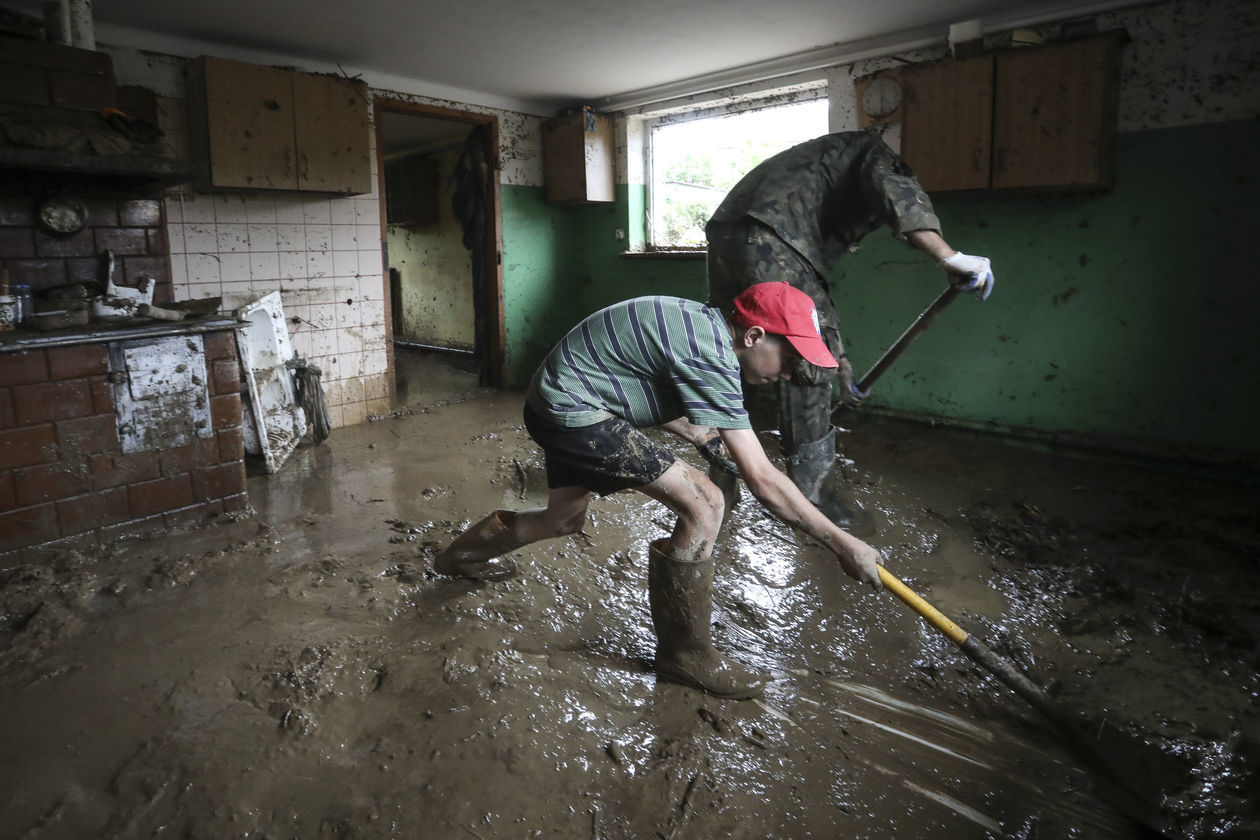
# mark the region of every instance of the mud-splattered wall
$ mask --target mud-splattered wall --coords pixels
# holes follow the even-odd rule
[[[1260,467],[1260,443],[1248,431],[1260,406],[1260,355],[1244,321],[1260,307],[1246,230],[1260,201],[1260,28],[1255,5],[1237,0],[1176,0],[1099,16],[1098,29],[1125,28],[1133,38],[1123,52],[1115,189],[1101,195],[936,200],[948,242],[960,250],[993,258],[998,291],[984,304],[961,298],[879,384],[867,410],[1090,446]],[[870,365],[942,288],[942,274],[920,255],[878,231],[838,267],[831,281],[852,356],[859,370]],[[572,300],[594,308],[612,298],[659,291],[704,296],[704,263],[621,258],[613,229],[635,220],[629,209],[643,202],[643,188],[632,167],[617,211],[591,207],[570,224],[586,242],[567,275]],[[827,69],[833,131],[857,128],[853,79],[904,60],[921,61],[943,57],[943,46]],[[884,138],[899,148],[899,127],[893,123]],[[713,93],[705,98],[747,93],[748,87]],[[1060,24],[1048,24],[1042,32],[1056,36]],[[996,47],[1006,35],[996,32],[988,38]]]
[[[470,254],[463,244],[461,226],[451,210],[448,187],[460,152],[456,147],[431,156],[438,166],[437,195],[434,199],[438,214],[438,222],[422,225],[389,225],[388,230],[388,251],[391,269],[398,271],[401,278],[398,302],[401,324],[395,324],[395,339],[440,347],[473,350],[475,342],[472,269]]]
[[[280,291],[295,351],[321,368],[321,383],[334,427],[353,424],[390,409],[384,301],[385,290],[378,195],[374,175],[371,194],[343,198],[312,194],[297,196],[256,191],[248,194],[201,194],[189,188],[169,191],[165,201],[170,247],[170,274],[176,299],[222,297],[249,299]],[[159,96],[164,128],[176,148],[186,151],[186,57],[132,49],[122,45],[100,44],[111,55],[119,82],[147,86]]]
[[[1260,360],[1238,321],[1258,305],[1243,233],[1257,203],[1258,30],[1254,4],[1238,0],[1168,0],[1099,16],[1099,29],[1125,27],[1134,39],[1124,50],[1116,189],[1104,196],[938,201],[948,238],[957,248],[994,257],[999,291],[983,305],[961,300],[879,386],[870,408],[963,425],[1172,451],[1172,447],[1260,459],[1260,444],[1243,433],[1260,404]],[[591,207],[551,207],[542,200],[541,118],[378,88],[393,98],[495,115],[499,123],[507,382],[522,386],[548,347],[580,317],[607,303],[639,294],[663,292],[704,297],[704,260],[629,258],[623,255],[643,206],[642,178],[627,170],[624,133],[617,204]],[[337,423],[357,421],[384,398],[384,274],[370,234],[380,223],[373,196],[294,207],[263,199],[262,250],[235,251],[207,238],[222,234],[216,218],[171,220],[201,226],[198,248],[173,240],[173,277],[219,276],[227,263],[272,277],[264,283],[302,294],[308,336],[294,335],[295,342],[327,362]],[[877,232],[837,271],[835,296],[859,367],[872,361],[941,287],[941,274],[918,255]],[[941,57],[938,48],[833,67],[816,74],[829,85],[833,130],[854,128],[852,79],[885,65]],[[319,240],[273,248],[271,240],[297,228],[272,213],[316,213],[317,220],[294,217],[305,233],[341,223],[357,227],[347,251],[325,250]],[[162,59],[149,53],[114,53],[116,71],[127,82],[158,85]],[[224,204],[228,226],[253,226],[250,206],[242,200],[239,208]],[[705,94],[712,99],[753,88]],[[898,145],[895,125],[887,140]]]
[[[1260,466],[1260,444],[1246,431],[1260,404],[1260,357],[1244,319],[1260,305],[1245,242],[1233,231],[1254,215],[1259,190],[1260,28],[1254,3],[1214,0],[1207,2],[1166,2],[1101,16],[1098,29],[1124,28],[1133,39],[1123,48],[1115,188],[1107,194],[964,200],[940,197],[936,202],[948,239],[955,248],[992,257],[998,278],[998,292],[984,305],[962,299],[880,386],[871,408],[1058,441],[1248,466]],[[835,297],[846,317],[851,353],[868,364],[926,303],[939,280],[935,271],[887,236],[875,235],[837,272]],[[1041,33],[1054,38],[1058,26],[1046,26]]]

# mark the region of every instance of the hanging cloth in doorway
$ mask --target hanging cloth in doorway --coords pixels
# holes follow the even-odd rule
[[[467,138],[453,174],[451,189],[452,209],[462,228],[462,242],[471,255],[475,320],[475,356],[481,364],[481,384],[486,385],[487,371],[486,356],[490,348],[487,323],[483,313],[488,311],[487,305],[493,301],[491,285],[494,276],[488,263],[486,242],[487,216],[490,205],[490,183],[491,171],[487,150],[487,132],[484,126],[475,126]]]

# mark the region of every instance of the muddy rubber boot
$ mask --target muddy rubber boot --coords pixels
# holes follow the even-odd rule
[[[649,544],[649,600],[657,641],[655,668],[658,679],[695,688],[720,698],[747,699],[760,696],[764,689],[764,679],[754,672],[720,655],[712,646],[710,628],[714,563],[711,558],[700,562],[681,561],[667,553],[668,539],[661,539]]]
[[[721,490],[724,501],[723,524],[728,520],[735,506],[740,502],[741,496],[738,477],[714,465],[710,465],[708,471],[708,477]]]
[[[839,527],[857,535],[868,534],[874,531],[874,517],[865,509],[855,502],[847,504],[841,501],[837,492],[834,467],[836,458],[835,441],[836,432],[833,426],[822,438],[803,445],[794,453],[787,457],[787,474],[809,501],[819,508],[824,515]]]
[[[510,530],[517,514],[510,511],[501,510],[494,512],[459,535],[450,545],[437,555],[433,563],[435,572],[450,576],[460,576],[481,581],[497,581],[513,577],[517,571],[515,563],[509,558],[500,557],[526,544]]]

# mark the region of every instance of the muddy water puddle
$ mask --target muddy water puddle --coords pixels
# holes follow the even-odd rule
[[[521,427],[519,396],[480,390],[468,373],[440,364],[420,372],[396,415],[335,433],[322,447],[301,446],[278,475],[250,479],[251,514],[190,531],[127,541],[92,552],[45,550],[0,564],[0,837],[553,838],[1127,838],[1141,835],[1095,794],[1091,779],[1042,719],[889,595],[859,588],[819,549],[767,517],[745,490],[718,543],[714,640],[723,651],[773,676],[764,699],[723,702],[653,679],[645,546],[671,524],[663,507],[627,493],[596,501],[582,535],[520,550],[518,579],[486,585],[436,578],[427,571],[434,552],[488,510],[541,504],[545,490],[541,459]],[[1176,780],[1152,770],[1151,796],[1180,837],[1256,837],[1258,607],[1252,594],[1260,545],[1253,490],[1181,476],[1043,455],[937,430],[852,417],[843,441],[853,495],[882,519],[874,543],[892,571],[1040,683],[1063,705],[1191,768]]]

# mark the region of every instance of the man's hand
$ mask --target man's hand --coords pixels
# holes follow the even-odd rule
[[[993,289],[995,282],[989,258],[967,255],[960,252],[956,253],[939,261],[938,265],[950,275],[950,283],[956,287],[966,291],[974,291],[976,300],[987,300]]]
[[[726,456],[726,451],[720,436],[716,435],[704,443],[695,443],[694,445],[701,456],[711,465],[731,475],[738,476],[739,472],[735,462]]]
[[[845,573],[862,583],[866,583],[878,590],[882,587],[877,564],[882,561],[882,557],[878,551],[866,543],[853,537],[851,543],[837,552],[837,556]]]
[[[838,358],[838,367],[837,371],[840,401],[846,406],[855,407],[861,404],[869,395],[869,391],[862,391],[857,388],[854,371],[847,357]]]

